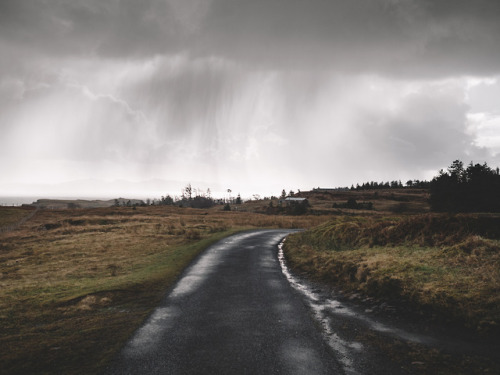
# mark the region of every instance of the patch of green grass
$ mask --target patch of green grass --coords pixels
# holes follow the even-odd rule
[[[170,247],[166,246],[160,251],[147,257],[139,265],[133,264],[127,269],[120,270],[120,276],[97,277],[93,276],[72,278],[65,278],[50,285],[38,286],[32,285],[12,290],[3,296],[3,307],[1,311],[2,334],[0,341],[3,351],[0,363],[4,374],[42,374],[46,373],[85,374],[99,372],[140,324],[159,303],[165,291],[175,280],[186,266],[206,247],[226,236],[235,233],[238,229],[215,233],[199,241]]]

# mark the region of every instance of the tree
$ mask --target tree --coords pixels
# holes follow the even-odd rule
[[[485,163],[481,165],[471,163],[465,170],[461,161],[455,160],[446,172],[440,169],[438,176],[434,177],[430,184],[430,199],[431,209],[435,211],[462,212],[500,212],[500,176]]]
[[[465,177],[465,172],[463,167],[463,163],[459,160],[455,160],[448,169],[449,176],[455,181],[458,183],[463,181]]]
[[[310,206],[308,201],[309,200],[305,199],[303,201],[297,202],[292,202],[288,205],[286,207],[286,213],[292,215],[302,215],[306,213],[309,206]]]
[[[160,201],[159,204],[162,205],[173,205],[174,203],[174,199],[169,195],[165,196],[162,196]]]
[[[286,197],[286,193],[285,189],[283,189],[280,197],[281,199],[285,199]]]
[[[189,204],[192,208],[207,208],[212,207],[214,203],[212,199],[202,196],[197,195],[199,196],[195,196]]]
[[[353,198],[352,197],[347,200],[347,202],[346,207],[348,208],[355,209],[359,206],[358,205],[357,201]]]
[[[191,185],[190,183],[184,188],[182,193],[183,199],[188,199],[186,200],[191,201],[192,197],[193,190]]]
[[[242,204],[242,200],[240,195],[239,193],[236,199],[236,202],[235,203],[239,205]]]

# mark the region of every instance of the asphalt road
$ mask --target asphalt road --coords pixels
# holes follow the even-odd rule
[[[168,293],[161,304],[125,346],[108,374],[343,374],[342,367],[322,335],[322,328],[316,323],[298,291],[292,287],[282,271],[278,259],[278,244],[291,230],[268,230],[243,233],[229,237],[208,248],[188,269]]]

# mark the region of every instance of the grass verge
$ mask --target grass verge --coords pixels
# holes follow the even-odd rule
[[[312,278],[338,286],[347,291],[358,291],[377,298],[394,301],[403,301],[421,310],[434,315],[435,319],[465,326],[489,336],[498,335],[500,319],[500,217],[477,215],[462,215],[450,216],[429,214],[404,217],[386,217],[338,218],[308,231],[289,236],[284,248],[288,263],[295,271],[307,273]]]

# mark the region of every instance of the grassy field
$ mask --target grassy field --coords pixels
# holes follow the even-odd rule
[[[6,374],[41,374],[48,373],[81,374],[98,373],[158,303],[166,290],[192,259],[211,243],[239,230],[268,227],[290,228],[307,227],[320,224],[326,218],[319,216],[287,217],[262,215],[249,212],[223,212],[219,206],[208,210],[183,209],[172,207],[105,208],[65,210],[40,210],[26,222],[21,221],[34,211],[29,208],[0,207],[0,220],[3,228],[11,228],[0,233],[0,370]]]
[[[310,230],[290,236],[285,244],[285,254],[291,267],[297,271],[306,273],[311,277],[340,287],[347,291],[354,291],[378,298],[406,303],[418,309],[433,313],[437,319],[460,324],[490,336],[500,334],[500,217],[487,215],[461,215],[451,216],[426,214],[411,216],[340,217]]]
[[[346,191],[341,190],[324,192],[320,191],[306,191],[295,194],[295,197],[307,198],[311,206],[309,212],[313,214],[340,215],[371,215],[379,213],[414,214],[429,212],[430,208],[428,201],[429,195],[427,190],[406,188],[402,189],[390,189],[355,191],[348,190]],[[277,207],[279,199],[268,200],[263,200],[249,201],[237,209],[245,211],[265,213],[269,211],[269,206]],[[346,203],[348,199],[354,199],[359,203],[372,203],[373,209],[371,210],[339,208],[338,206]]]
[[[426,191],[402,189],[387,191],[299,193],[311,202],[310,214],[302,216],[265,215],[272,201],[252,201],[232,206],[233,211],[225,212],[220,205],[209,209],[193,209],[168,206],[44,209],[29,207],[0,207],[0,369],[4,374],[78,374],[99,373],[132,333],[158,304],[165,292],[187,265],[207,246],[223,237],[242,230],[256,228],[304,228],[308,231],[291,236],[286,243],[286,255],[291,267],[314,278],[354,291],[382,298],[396,299],[423,308],[430,308],[446,317],[488,334],[498,333],[500,297],[500,262],[499,257],[500,219],[494,216],[480,215],[448,216],[429,214]],[[337,208],[353,196],[359,202],[373,202],[373,210]],[[81,208],[91,203],[80,203]],[[68,201],[60,207],[68,207]]]
[[[36,209],[33,207],[0,207],[1,212],[0,217],[0,229],[6,229],[21,222],[24,218],[28,217],[30,213],[31,213]]]

